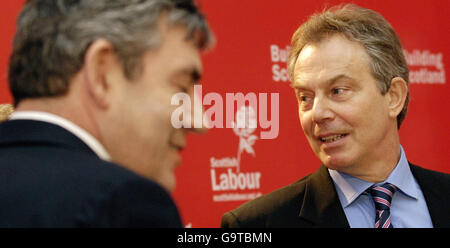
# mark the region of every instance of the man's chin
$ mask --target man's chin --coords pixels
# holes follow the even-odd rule
[[[174,191],[176,186],[176,181],[174,173],[170,173],[170,175],[165,175],[154,180],[167,191],[170,193]]]
[[[327,155],[325,156],[321,156],[321,161],[324,165],[326,167],[329,169],[340,171],[346,171],[346,170],[352,163],[350,160],[345,158],[336,156],[331,156]]]

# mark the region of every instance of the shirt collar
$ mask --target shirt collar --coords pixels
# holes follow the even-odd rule
[[[334,170],[328,169],[330,175],[336,187],[339,198],[343,207],[345,208],[357,199],[368,188],[374,184],[371,182],[365,181],[360,179],[338,171]],[[404,150],[402,146],[400,146],[401,152],[401,156],[399,161],[394,169],[386,180],[380,184],[387,182],[394,184],[402,193],[417,200],[418,196],[417,188],[414,185],[414,178],[411,172]]]
[[[379,184],[382,184],[388,182],[394,185],[402,191],[406,195],[416,199],[420,196],[415,185],[415,179],[412,173],[407,159],[403,147],[400,146],[401,150],[401,156],[399,161],[397,165],[388,178],[383,182]]]
[[[72,122],[64,118],[50,113],[38,111],[15,111],[10,115],[9,120],[34,120],[41,121],[54,124],[59,126],[65,129],[73,134],[83,141],[86,145],[90,148],[102,159],[107,161],[111,161],[111,157],[104,147],[96,138],[80,127]]]

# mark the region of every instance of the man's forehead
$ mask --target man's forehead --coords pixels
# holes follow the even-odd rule
[[[363,46],[356,42],[351,41],[340,35],[336,35],[316,43],[309,43],[304,46],[297,59],[294,69],[294,82],[291,84],[295,87],[311,80],[329,81],[338,78],[353,78],[352,74],[364,72],[368,71],[370,60]]]
[[[335,59],[355,57],[367,57],[368,55],[364,46],[360,43],[349,39],[341,34],[336,34],[322,39],[320,41],[316,42],[307,43],[302,49],[297,59],[297,64],[300,60],[300,62],[308,62],[310,58],[329,59]]]
[[[305,89],[311,87],[312,85],[319,86],[326,86],[331,85],[338,82],[347,82],[352,83],[357,81],[357,79],[352,76],[347,74],[343,72],[336,71],[335,73],[324,74],[321,78],[321,76],[317,77],[313,77],[312,74],[299,74],[296,78],[295,76],[295,80],[291,85],[292,87],[301,89],[303,88]]]
[[[195,70],[201,71],[202,67],[200,55],[200,49],[196,45],[195,40],[191,39],[185,39],[188,32],[187,28],[181,25],[172,26],[165,24],[163,24],[164,29],[160,29],[160,42],[159,46],[154,48],[149,51],[151,53],[158,54],[167,58],[172,58],[172,63],[177,66],[182,67],[179,69],[192,68],[190,67],[198,68]]]
[[[296,62],[296,66],[299,66],[306,61],[311,58],[315,51],[316,51],[317,47],[317,45],[315,44],[306,44],[301,51],[298,57]]]

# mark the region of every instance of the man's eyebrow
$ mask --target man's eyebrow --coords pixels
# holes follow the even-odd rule
[[[188,76],[192,84],[195,84],[201,80],[202,75],[198,68],[194,67],[188,67],[190,68],[183,69],[178,72],[175,76],[175,77],[184,76],[182,77]]]

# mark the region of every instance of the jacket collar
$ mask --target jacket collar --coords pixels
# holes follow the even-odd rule
[[[65,147],[74,150],[76,150],[97,156],[86,144],[73,134],[63,128],[53,124],[41,121],[27,120],[11,120],[2,123],[0,126],[0,144],[1,146],[22,144],[23,145],[40,145],[44,144],[49,145]]]
[[[347,220],[331,178],[326,167],[322,165],[316,172],[312,174],[306,184],[304,199],[300,210],[299,217],[310,222],[317,227],[349,227],[349,224]]]

